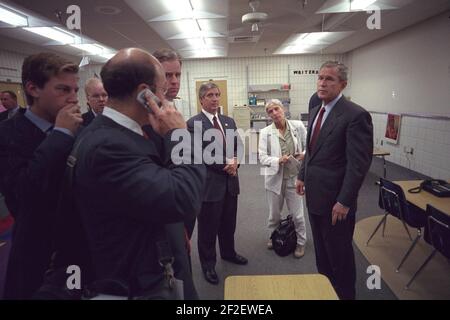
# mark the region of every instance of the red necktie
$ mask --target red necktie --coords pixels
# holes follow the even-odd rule
[[[213,119],[213,124],[215,129],[217,129],[221,132],[223,140],[223,144],[224,148],[226,146],[226,142],[225,138],[224,133],[220,127],[220,125],[219,124],[216,116],[214,116]]]
[[[320,132],[322,120],[325,112],[325,108],[323,107],[322,107],[319,113],[313,133],[310,139],[310,142],[309,146],[311,152],[312,150],[313,152],[315,144],[318,138]]]

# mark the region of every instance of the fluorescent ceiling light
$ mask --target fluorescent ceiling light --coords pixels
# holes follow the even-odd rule
[[[174,26],[178,29],[179,33],[192,34],[194,38],[196,34],[196,37],[202,36],[200,34],[201,29],[200,31],[199,25],[198,25],[196,20],[192,19],[187,20],[173,21]]]
[[[331,32],[313,32],[311,33],[307,33],[299,34],[297,39],[293,41],[296,43],[303,44],[310,44],[327,43],[326,39],[333,33]]]
[[[15,26],[27,26],[28,24],[28,20],[26,16],[20,14],[13,11],[2,6],[0,6],[0,21],[2,21],[10,25]]]
[[[378,0],[353,0],[350,5],[352,11],[355,10],[363,10],[365,9],[377,1]]]
[[[324,32],[302,33],[293,35],[288,38],[275,52],[275,54],[289,54],[312,53],[317,52],[342,39],[348,36],[354,32],[352,31],[348,31],[344,32]]]
[[[371,6],[375,5],[377,9],[382,10],[395,9],[399,8],[394,6],[387,4],[394,1],[365,0],[328,0],[314,13],[319,14],[337,13],[350,12],[355,12],[369,10],[373,10]],[[402,0],[402,6],[412,1],[413,0]],[[397,5],[400,2],[395,1]]]
[[[193,8],[191,7],[190,2],[189,0],[171,0],[169,1],[162,1],[162,3],[165,7],[167,11],[172,12],[192,12]]]
[[[104,47],[97,44],[71,44],[71,46],[77,48],[81,50],[89,53],[93,55],[98,55],[102,54],[105,50],[105,48]]]
[[[56,41],[61,43],[62,44],[71,44],[75,43],[78,37],[57,27],[26,27],[28,28],[23,28],[23,29],[28,31]]]
[[[112,53],[100,54],[99,56],[104,58],[108,60],[112,58],[114,55],[115,57],[116,52]]]
[[[168,38],[167,40],[178,40],[185,39],[204,38],[222,38],[226,36],[224,34],[213,31],[197,31],[195,32],[188,32],[180,33]]]
[[[226,16],[215,14],[210,12],[202,11],[176,11],[178,12],[173,12],[159,16],[155,18],[148,20],[148,22],[154,22],[171,21],[175,21],[187,19],[213,19],[226,18]]]

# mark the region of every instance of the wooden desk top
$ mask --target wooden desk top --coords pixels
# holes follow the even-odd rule
[[[240,276],[230,276],[225,279],[225,290],[224,299],[227,300],[338,300],[338,297],[327,277],[319,274],[304,274],[300,275],[262,275]]]
[[[428,192],[423,190],[419,193],[409,193],[408,190],[409,189],[419,186],[423,180],[411,180],[407,181],[393,181],[401,186],[404,192],[407,201],[426,211],[426,205],[429,204],[446,213],[450,215],[450,197],[440,198]]]
[[[387,151],[376,147],[374,148],[373,149],[373,156],[385,156],[390,155],[390,152]]]

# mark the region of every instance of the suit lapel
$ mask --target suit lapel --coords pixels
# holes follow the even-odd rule
[[[209,129],[213,128],[213,126],[211,122],[206,115],[202,112],[200,112],[199,117],[200,118],[195,120],[201,120],[202,122],[202,128],[203,132],[204,132]]]
[[[320,130],[318,138],[316,142],[314,150],[310,157],[310,161],[321,147],[333,130],[337,122],[339,117],[340,117],[344,110],[343,106],[345,97],[341,97],[337,102],[327,117]]]

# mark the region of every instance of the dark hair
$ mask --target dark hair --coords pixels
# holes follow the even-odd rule
[[[179,61],[180,65],[182,65],[182,62],[180,57],[178,53],[171,49],[165,48],[161,48],[163,49],[159,49],[154,52],[153,55],[160,63],[167,61]]]
[[[43,88],[50,78],[64,72],[71,73],[78,73],[79,69],[77,65],[70,61],[56,54],[44,52],[29,56],[24,61],[22,67],[22,82],[26,95],[27,103],[32,106],[33,102],[33,97],[27,93],[26,86],[27,82],[31,82],[40,88]]]
[[[155,65],[151,63],[146,63],[129,59],[126,59],[120,62],[114,62],[114,60],[109,60],[103,67],[100,74],[103,82],[104,87],[110,98],[122,100],[131,96],[139,84],[145,83],[151,86],[154,85],[156,72]]]
[[[336,68],[337,72],[338,72],[338,76],[341,81],[347,81],[347,77],[348,69],[344,64],[337,61],[327,61],[320,66],[320,70],[324,68]]]
[[[202,99],[210,89],[215,89],[216,87],[219,91],[220,93],[220,89],[217,84],[211,81],[209,81],[201,84],[198,95],[199,99]]]
[[[2,94],[6,94],[5,93],[10,95],[13,99],[17,101],[17,95],[12,91],[6,90],[1,92]]]

